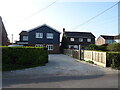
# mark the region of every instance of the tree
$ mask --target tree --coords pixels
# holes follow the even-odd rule
[[[64,32],[63,35],[61,44],[60,49],[62,54],[64,50],[64,49],[68,49],[68,41],[66,36]]]

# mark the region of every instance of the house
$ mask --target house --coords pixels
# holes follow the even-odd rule
[[[87,49],[88,45],[93,44],[95,44],[95,36],[90,32],[73,32],[65,31],[65,28],[63,31],[64,34],[67,38],[68,44],[68,48],[72,48],[73,46],[74,49],[78,49],[79,47],[80,44],[82,49]]]
[[[34,46],[38,47],[42,46],[41,47],[45,46],[49,48],[48,49],[49,53],[59,53],[60,36],[60,32],[53,28],[45,24],[41,25],[43,26],[39,26],[35,28],[31,29],[27,31],[23,31],[19,34],[20,36],[20,41],[17,42],[17,44],[21,44],[27,46]]]
[[[108,45],[108,44],[120,42],[120,36],[119,35],[113,36],[109,36],[111,35],[107,36],[109,35],[100,35],[96,41],[96,45]]]
[[[17,44],[21,45],[28,46],[28,32],[27,31],[24,31],[20,32],[19,36],[20,35],[19,39],[21,40],[17,41]]]
[[[2,18],[0,16],[0,38],[1,40],[0,41],[3,41],[1,42],[0,43],[0,45],[5,46],[7,46],[9,44],[9,40],[7,34],[5,27],[2,21]]]
[[[116,43],[120,43],[120,34],[115,36],[114,35],[114,39]]]

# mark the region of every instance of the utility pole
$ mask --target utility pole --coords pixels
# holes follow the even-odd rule
[[[13,43],[13,33],[12,35],[12,45]]]

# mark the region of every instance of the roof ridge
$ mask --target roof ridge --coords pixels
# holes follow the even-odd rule
[[[39,28],[43,26],[46,26],[56,31],[57,32],[61,33],[61,32],[50,26],[46,24],[42,24],[42,25],[37,26],[34,28],[28,30],[28,32],[29,32],[35,29]]]
[[[67,32],[74,32],[78,33],[76,32],[81,33],[92,33],[90,32],[84,32],[72,31],[64,31]]]

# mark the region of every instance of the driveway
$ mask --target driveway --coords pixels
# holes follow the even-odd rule
[[[74,59],[68,56],[61,54],[53,54],[49,55],[49,63],[45,65],[47,66],[37,67],[27,69],[12,71],[3,72],[3,82],[3,88],[41,88],[117,88],[118,86],[118,72],[119,71],[108,68],[105,68],[98,66],[86,63],[87,62],[80,62],[76,59]]]

